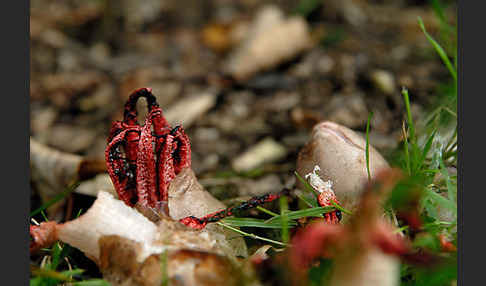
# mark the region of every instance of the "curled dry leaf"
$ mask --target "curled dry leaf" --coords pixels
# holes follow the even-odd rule
[[[287,151],[285,147],[270,137],[268,137],[257,143],[251,147],[246,151],[242,154],[233,159],[232,164],[233,169],[239,172],[247,171],[260,166],[265,163],[275,162],[285,157],[287,153]]]
[[[202,230],[194,230],[183,225],[176,220],[166,217],[161,217],[157,223],[152,222],[139,212],[116,199],[111,194],[104,192],[99,192],[97,200],[87,212],[78,218],[63,224],[43,223],[36,230],[39,235],[33,237],[37,242],[61,240],[83,251],[89,258],[98,263],[107,280],[114,285],[161,285],[156,283],[161,280],[159,255],[166,252],[168,256],[167,274],[169,279],[173,279],[184,282],[176,285],[208,285],[207,281],[220,281],[224,279],[231,281],[230,270],[237,261],[235,249],[221,231],[216,231],[208,227]],[[211,274],[210,269],[218,270],[219,275]]]
[[[238,80],[245,80],[249,78],[259,71],[267,70],[275,67],[281,63],[291,59],[312,46],[312,41],[310,35],[309,28],[306,22],[303,18],[296,16],[285,19],[281,10],[273,6],[267,6],[260,11],[250,28],[246,37],[234,53],[230,57],[227,66],[228,72]]]
[[[91,92],[99,85],[107,80],[107,77],[102,73],[94,71],[88,71],[84,72],[76,72],[53,74],[45,75],[41,80],[43,96],[49,97],[53,104],[61,108],[66,108],[73,102],[72,97],[83,92]]]
[[[324,181],[331,180],[333,183],[334,192],[341,203],[345,208],[352,210],[357,207],[364,185],[368,179],[366,159],[366,141],[359,135],[352,130],[343,126],[329,121],[318,123],[313,129],[311,139],[298,154],[297,168],[297,172],[302,176],[311,172],[316,165],[320,167],[319,175]],[[389,165],[381,155],[371,144],[369,147],[369,166],[371,178],[374,178],[379,171],[389,169]]]
[[[202,115],[212,108],[216,103],[216,94],[212,92],[206,92],[200,94],[189,97],[185,99],[180,100],[175,104],[168,108],[164,115],[169,122],[173,122],[185,126],[186,128],[190,126]]]
[[[30,137],[30,164],[32,181],[35,183],[41,197],[44,200],[48,199],[65,190],[67,186],[75,181],[82,180],[93,176],[106,170],[104,162],[95,160],[88,160],[81,156],[56,150],[38,142],[34,139]]]

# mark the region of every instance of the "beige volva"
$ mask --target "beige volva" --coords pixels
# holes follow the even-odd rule
[[[303,148],[298,155],[297,166],[297,171],[302,177],[306,174],[311,173],[316,165],[320,167],[319,175],[324,181],[331,180],[335,194],[342,205],[347,209],[354,210],[359,202],[360,196],[368,177],[366,163],[366,141],[362,137],[352,130],[348,128],[330,121],[318,123],[313,129],[311,139]],[[370,174],[372,178],[381,170],[390,168],[388,164],[378,151],[371,145],[369,147]]]
[[[206,215],[227,208],[224,204],[212,196],[198,181],[192,169],[188,168],[183,170],[171,181],[168,192],[169,200],[169,214],[172,219],[178,220],[185,217],[191,216],[202,217]],[[208,224],[205,229],[214,233],[223,234],[234,251],[234,255],[245,257],[248,255],[246,245],[241,235],[215,224]]]

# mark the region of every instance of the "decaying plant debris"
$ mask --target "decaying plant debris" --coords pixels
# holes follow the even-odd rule
[[[262,9],[256,17],[255,21],[248,30],[247,35],[239,47],[230,58],[228,64],[228,72],[238,80],[246,80],[258,72],[272,68],[279,64],[296,56],[305,50],[311,47],[312,42],[307,24],[302,17],[295,16],[285,20],[282,11],[273,6],[269,6]],[[291,43],[286,39],[292,38]]]
[[[52,196],[63,190],[68,185],[76,181],[92,177],[97,174],[106,171],[105,163],[100,160],[91,160],[78,155],[59,151],[42,144],[31,138],[30,141],[30,163],[33,179],[38,182],[38,189],[41,194],[47,196]]]
[[[204,285],[211,282],[219,283],[233,279],[230,271],[238,263],[236,257],[242,253],[246,254],[246,248],[243,241],[234,234],[225,234],[221,230],[209,227],[201,231],[197,231],[186,227],[173,218],[161,217],[155,224],[136,210],[127,206],[106,192],[99,192],[98,197],[93,206],[81,217],[63,224],[57,224],[53,222],[42,223],[34,238],[38,243],[47,244],[60,240],[79,249],[98,264],[106,279],[114,285],[157,285],[162,280],[161,263],[159,258],[161,254],[168,255],[167,278],[179,281],[180,285]],[[220,268],[219,275],[215,275],[208,270],[214,268]],[[212,208],[204,204],[204,199],[200,204],[207,208]]]
[[[38,142],[34,139],[30,137],[30,165],[32,179],[36,182],[35,187],[43,201],[45,202],[64,191],[66,187],[77,181],[85,180],[94,176],[99,173],[105,172],[106,168],[104,162],[100,160],[93,160],[74,154],[59,151]],[[60,207],[58,203],[58,207],[54,206],[53,208],[48,209],[48,212],[54,215]]]

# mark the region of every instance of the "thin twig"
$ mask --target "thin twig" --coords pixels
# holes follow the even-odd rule
[[[283,246],[291,246],[290,244],[277,241],[262,237],[255,235],[256,234],[247,233],[236,228],[234,228],[228,225],[221,222],[216,222],[216,224],[220,225],[236,232],[244,236],[250,237],[251,238],[268,242],[276,244]]]

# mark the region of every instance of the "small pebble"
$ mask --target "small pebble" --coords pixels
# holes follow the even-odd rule
[[[193,124],[197,119],[199,117],[204,114],[216,104],[216,95],[213,93],[207,92],[195,96],[191,96],[183,99],[179,101],[175,104],[170,107],[164,112],[164,116],[171,125],[176,125],[181,124],[185,128],[187,128]]]
[[[285,157],[287,153],[287,151],[285,147],[271,138],[266,138],[255,145],[242,154],[238,156],[233,160],[232,165],[233,169],[239,172],[250,170],[257,167],[261,166],[265,163],[274,162]]]
[[[72,153],[76,153],[84,151],[89,147],[90,147],[96,138],[97,134],[94,130],[86,128],[80,128],[80,127],[63,124],[60,124],[52,127],[50,134],[47,139],[50,146],[57,148],[63,151]]]
[[[390,95],[396,92],[396,88],[395,77],[390,72],[383,70],[375,70],[370,73],[370,78],[375,87],[379,90],[388,95]]]
[[[366,104],[362,95],[358,94],[352,95],[335,95],[327,106],[325,114],[327,115],[327,119],[336,123],[341,124],[350,128],[356,128],[365,125],[367,121],[368,115],[368,110]]]

